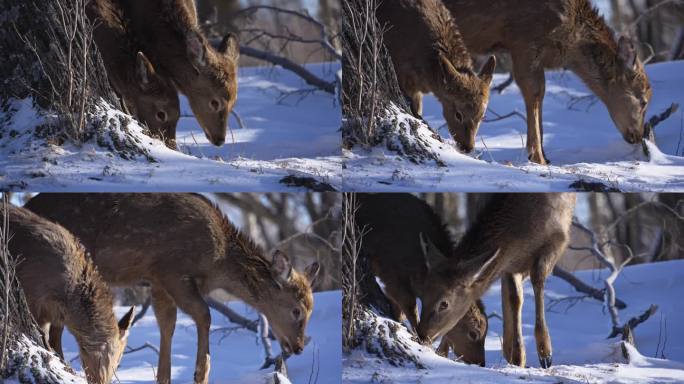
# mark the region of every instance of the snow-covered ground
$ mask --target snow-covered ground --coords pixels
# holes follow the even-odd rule
[[[573,105],[574,98],[592,94],[573,73],[556,71],[547,73],[547,82],[544,106],[544,149],[551,162],[551,166],[541,166],[528,162],[525,148],[526,124],[523,118],[517,116],[481,125],[474,154],[465,155],[458,152],[446,128],[441,106],[431,94],[424,99],[424,117],[431,127],[436,128],[447,143],[437,151],[446,167],[427,164],[417,165],[399,158],[394,152],[379,148],[367,151],[358,147],[351,151],[344,151],[345,163],[343,178],[345,190],[381,191],[424,191],[428,190],[451,191],[557,191],[573,189],[569,186],[580,179],[625,191],[684,191],[684,119],[683,108],[655,129],[657,148],[651,147],[652,156],[649,160],[643,153],[641,145],[631,145],[625,142],[610,118],[605,106],[597,99],[587,98]],[[684,107],[684,61],[654,64],[646,67],[653,90],[653,98],[646,113],[648,117],[662,112],[674,102]],[[494,114],[505,115],[515,111],[525,115],[524,101],[517,86],[513,84],[500,95],[493,93],[490,99],[488,119],[496,118]],[[496,75],[493,84],[498,84],[506,79],[507,75]]]
[[[533,290],[528,280],[524,285],[525,303],[523,307],[523,331],[529,368],[520,368],[507,365],[501,353],[502,320],[490,317],[488,335],[486,341],[486,367],[469,366],[440,357],[428,349],[412,343],[413,349],[427,369],[418,370],[412,367],[396,368],[358,350],[343,359],[343,383],[591,383],[684,383],[684,300],[684,261],[674,261],[628,267],[622,272],[615,285],[618,297],[627,303],[628,307],[620,312],[621,322],[640,314],[652,304],[660,306],[655,315],[635,329],[635,341],[638,351],[630,349],[631,361],[627,363],[622,356],[619,339],[606,339],[610,331],[610,320],[601,303],[593,299],[584,299],[577,302],[567,300],[551,305],[554,300],[579,296],[572,287],[558,278],[549,277],[546,284],[546,315],[553,346],[553,366],[546,370],[540,368],[535,349]],[[497,282],[483,297],[488,315],[494,312],[501,314],[500,286]],[[608,273],[603,270],[577,272],[578,277],[599,287]]]
[[[339,384],[341,375],[341,291],[336,291],[314,293],[314,308],[306,333],[312,338],[301,355],[290,357],[286,362],[290,380],[295,383]],[[244,329],[227,332],[217,331],[210,333],[211,370],[208,382],[225,384],[230,383],[272,383],[273,367],[265,370],[259,369],[264,360],[264,352],[254,333]],[[172,382],[177,383],[192,383],[194,370],[196,347],[196,329],[193,321],[185,314],[179,311],[172,349]],[[136,352],[125,354],[116,373],[117,383],[154,383],[158,356],[150,347]],[[157,347],[159,346],[159,332],[151,307],[149,311],[131,330],[127,346],[133,348],[139,347],[148,342]],[[63,339],[65,357],[68,361],[78,356],[78,348],[74,338],[66,331]],[[212,310],[212,330],[235,326],[222,315]],[[257,317],[253,310],[241,302],[233,302],[228,306],[251,319]],[[121,317],[129,308],[117,306],[115,311]],[[78,358],[72,362],[72,366],[82,375]],[[273,353],[280,353],[279,344],[273,341]]]
[[[73,145],[55,146],[33,136],[35,128],[42,119],[36,115],[28,100],[18,102],[14,105],[19,110],[4,135],[0,135],[0,189],[35,191],[224,191],[274,191],[297,190],[281,184],[280,180],[289,175],[313,178],[339,189],[341,183],[340,108],[334,96],[321,91],[304,91],[312,88],[293,74],[280,68],[242,68],[239,74],[239,95],[235,110],[243,120],[245,128],[240,130],[234,116],[229,121],[234,137],[229,132],[225,145],[219,148],[210,144],[193,116],[186,99],[181,97],[182,117],[178,125],[177,140],[180,152],[167,149],[160,142],[138,133],[142,145],[157,162],[150,162],[143,158],[124,160],[91,141],[79,147]],[[340,63],[308,64],[307,69],[332,82]],[[138,125],[132,125],[134,131],[140,131]],[[0,112],[0,122],[5,118]]]

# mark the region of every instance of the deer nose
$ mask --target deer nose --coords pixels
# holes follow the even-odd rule
[[[295,345],[293,352],[297,355],[301,354],[303,350],[303,347],[299,345],[297,345],[296,347]]]
[[[467,154],[471,153],[474,148],[475,147],[471,144],[464,144],[458,143],[458,146],[460,150]]]
[[[217,138],[215,137],[211,139],[212,144],[216,146],[222,146],[225,142],[225,137],[221,137]]]

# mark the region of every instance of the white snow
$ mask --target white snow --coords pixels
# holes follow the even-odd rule
[[[311,339],[301,355],[290,357],[286,362],[289,378],[294,383],[339,384],[341,375],[341,291],[336,291],[314,293],[314,308],[306,333]],[[274,374],[273,367],[263,370],[258,370],[265,359],[263,349],[254,332],[242,329],[226,333],[221,331],[212,332],[210,336],[211,368],[209,378],[209,383],[272,383]],[[171,378],[174,383],[192,383],[193,379],[197,338],[194,322],[185,314],[179,311],[172,347],[172,373]],[[151,348],[124,355],[114,381],[122,384],[133,383],[154,383],[158,356]],[[157,347],[159,346],[159,331],[151,307],[146,316],[134,325],[130,332],[128,346],[134,348],[139,347],[148,342]],[[73,336],[66,332],[63,339],[65,358],[69,360],[77,356],[78,348]],[[250,318],[256,319],[257,315],[251,308],[238,300],[229,304],[232,309]],[[219,313],[212,310],[212,329],[235,326]],[[130,307],[115,307],[118,316],[122,316]],[[78,359],[72,362],[73,367],[83,376]],[[273,342],[273,353],[278,354],[280,350],[277,342]],[[281,376],[280,383],[285,384],[285,378]]]
[[[78,376],[67,367],[55,353],[47,350],[36,344],[23,334],[22,337],[10,351],[7,363],[12,371],[14,371],[13,375],[6,378],[0,378],[0,383],[9,384],[13,384],[38,383],[44,380],[46,382],[60,382],[74,384],[87,384],[84,375]],[[20,367],[14,366],[14,358],[13,354],[21,356],[24,366]]]
[[[552,306],[551,300],[580,296],[570,285],[555,277],[549,277],[546,284],[546,315],[553,346],[553,366],[546,370],[540,368],[536,353],[534,337],[534,310],[533,293],[529,280],[524,283],[523,329],[529,369],[507,365],[501,354],[502,320],[490,317],[488,335],[486,341],[486,367],[469,366],[440,357],[428,349],[413,342],[412,350],[417,351],[420,361],[430,369],[418,370],[412,367],[394,368],[359,350],[343,358],[343,383],[494,383],[684,383],[684,321],[684,303],[681,298],[684,293],[684,260],[672,261],[626,267],[615,284],[618,297],[627,303],[627,308],[619,312],[622,323],[640,314],[652,304],[660,306],[655,315],[635,328],[635,340],[638,351],[630,347],[631,360],[627,362],[622,356],[619,338],[606,339],[611,329],[609,315],[604,311],[602,302],[586,298],[571,306],[569,300]],[[483,297],[487,313],[501,313],[500,285],[496,283]],[[608,274],[607,270],[577,272],[578,277],[595,286],[601,286],[603,280]]]
[[[293,74],[280,68],[242,68],[239,73],[239,95],[235,109],[247,127],[241,130],[233,116],[228,121],[234,137],[228,132],[226,145],[219,148],[210,144],[193,116],[186,99],[181,97],[182,117],[178,125],[177,140],[180,152],[168,149],[158,141],[143,135],[137,124],[130,125],[143,145],[158,162],[152,164],[142,157],[132,161],[124,160],[91,142],[78,146],[70,144],[57,146],[32,137],[33,130],[42,120],[33,109],[29,100],[16,101],[14,105],[18,110],[6,131],[16,131],[0,138],[0,189],[38,191],[176,191],[215,191],[238,190],[244,192],[297,190],[278,183],[282,178],[289,175],[314,178],[338,188],[341,183],[340,119],[341,113],[335,96],[321,91],[303,91],[312,89]],[[308,64],[308,69],[323,78],[333,82],[340,63]],[[6,117],[0,112],[0,121]]]
[[[650,146],[652,157],[647,160],[640,145],[631,145],[625,142],[610,118],[606,108],[598,99],[585,99],[571,107],[571,96],[586,96],[592,94],[572,72],[548,71],[543,115],[544,121],[544,148],[551,162],[551,166],[542,166],[528,162],[525,148],[526,122],[518,116],[481,124],[474,153],[468,156],[458,152],[446,128],[441,106],[431,94],[424,97],[424,117],[431,127],[436,128],[449,145],[440,145],[437,151],[448,167],[439,167],[432,164],[417,165],[403,160],[394,153],[382,148],[375,148],[369,151],[359,148],[344,152],[346,168],[343,172],[345,189],[369,191],[421,191],[430,190],[467,192],[506,191],[555,191],[568,190],[570,184],[580,179],[597,182],[625,191],[684,191],[684,73],[684,60],[645,66],[653,89],[653,98],[648,108],[647,117],[661,113],[674,102],[680,105],[679,111],[655,128],[657,147]],[[524,101],[517,86],[513,84],[500,95],[493,92],[490,98],[488,119],[496,117],[491,111],[502,116],[515,111],[525,115]],[[498,84],[506,79],[508,75],[496,75],[493,84]]]

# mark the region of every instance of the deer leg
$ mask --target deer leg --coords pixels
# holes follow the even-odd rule
[[[537,65],[533,64],[526,58],[527,54],[525,52],[525,57],[513,56],[514,66],[514,77],[520,89],[526,104],[527,120],[527,142],[526,146],[529,160],[536,163],[544,165],[547,161],[544,155],[542,146],[543,140],[542,136],[543,132],[542,125],[542,108],[545,89],[545,81],[544,70]]]
[[[551,342],[545,318],[544,301],[544,288],[546,275],[540,265],[536,262],[532,269],[530,277],[533,287],[535,299],[535,336],[537,352],[539,359],[541,368],[549,368],[552,363],[552,349]]]
[[[523,301],[522,282],[522,275],[505,273],[501,278],[502,286],[502,303],[504,315],[504,337],[503,346],[504,356],[509,363],[519,366],[524,367],[526,362],[525,349],[522,334],[522,328],[521,313]]]
[[[160,349],[157,372],[157,382],[160,384],[170,384],[171,362],[171,345],[176,323],[177,309],[172,298],[166,291],[153,285],[152,290],[152,303],[156,319],[159,327],[160,335]]]
[[[423,105],[422,101],[423,97],[422,93],[418,91],[414,91],[409,97],[411,104],[412,111],[414,115],[415,116],[421,119],[422,119],[423,111]]]
[[[179,309],[186,313],[196,322],[198,342],[197,349],[196,365],[194,377],[194,383],[199,384],[207,384],[210,369],[209,350],[209,333],[211,321],[209,307],[197,288],[194,281],[190,279],[184,278],[179,281],[175,281],[173,287],[169,287],[169,292],[173,297]]]
[[[38,321],[39,326],[39,330],[44,344],[46,348],[51,348],[50,341],[50,323],[46,321],[42,321]]]
[[[63,350],[62,345],[62,336],[64,327],[63,324],[58,324],[54,323],[50,325],[49,334],[49,339],[50,347],[59,355],[62,360],[64,360]]]
[[[443,357],[448,358],[450,345],[447,339],[447,335],[444,335],[442,338],[438,347],[436,350],[436,354]]]
[[[410,282],[401,282],[397,284],[398,288],[391,289],[388,285],[386,288],[387,292],[391,300],[407,318],[414,332],[417,330],[418,322],[418,312],[415,297],[405,287],[409,286]]]

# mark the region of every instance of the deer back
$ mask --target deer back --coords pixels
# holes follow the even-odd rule
[[[17,276],[23,289],[32,314],[42,328],[47,324],[65,324],[75,337],[80,347],[80,355],[89,383],[109,383],[123,353],[132,319],[132,309],[118,324],[112,309],[113,299],[109,289],[101,278],[92,262],[86,258],[84,249],[75,237],[61,226],[44,219],[23,208],[8,206],[9,230],[12,235],[9,245],[10,254],[18,259]],[[0,208],[0,215],[4,214],[4,208]]]
[[[223,290],[241,299],[266,315],[283,347],[298,354],[304,347],[304,331],[313,309],[313,297],[311,285],[319,270],[318,263],[310,264],[302,273],[293,269],[288,257],[278,250],[269,256],[249,238],[238,230],[211,201],[199,195],[167,193],[149,194],[97,194],[40,194],[27,203],[28,208],[67,227],[86,244],[97,266],[109,284],[128,286],[144,281],[163,288],[190,279],[196,284],[200,294],[207,295],[216,290]]]
[[[489,97],[489,89],[496,63],[493,55],[479,74],[474,71],[471,58],[457,26],[450,13],[440,0],[399,0],[395,1],[385,1],[380,4],[376,13],[379,23],[387,29],[384,35],[385,43],[392,58],[399,82],[405,92],[433,92],[442,105],[444,115],[450,132],[456,141],[468,152],[473,149],[476,133],[484,116]]]
[[[174,86],[167,78],[160,76],[143,52],[141,46],[130,30],[117,0],[96,0],[88,3],[86,10],[88,17],[94,25],[93,35],[104,63],[110,82],[128,110],[132,114],[141,122],[147,125],[152,135],[164,140],[169,147],[175,148],[175,132],[180,113],[178,94]]]
[[[128,0],[118,0],[122,4],[125,17],[130,21],[131,29],[139,40],[152,63],[161,75],[170,79],[180,92],[186,95],[195,116],[210,142],[216,145],[222,145],[225,141],[228,117],[237,99],[237,76],[239,49],[237,38],[231,34],[224,37],[218,49],[214,49],[201,32],[197,23],[196,9],[192,0],[150,0],[146,1]]]
[[[423,286],[427,268],[422,239],[430,239],[430,244],[436,246],[442,254],[451,255],[454,245],[448,230],[440,218],[426,202],[412,195],[391,193],[381,194],[361,194],[357,195],[359,206],[356,214],[357,226],[367,232],[362,239],[362,254],[370,259],[373,273],[381,279],[390,292],[400,289],[409,290],[415,299],[423,296]],[[488,327],[488,323],[482,302],[478,300],[450,333],[454,351],[466,363],[483,365],[485,361],[484,343]]]

